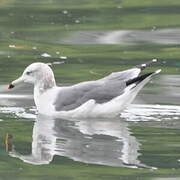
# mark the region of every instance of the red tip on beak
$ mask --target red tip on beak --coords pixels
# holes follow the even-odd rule
[[[8,88],[9,89],[11,89],[15,87],[14,85],[10,84]]]

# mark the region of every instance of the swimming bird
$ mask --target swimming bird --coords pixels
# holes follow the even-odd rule
[[[44,63],[38,62],[31,64],[27,67],[19,78],[15,80],[10,83],[8,89],[12,89],[19,84],[24,83],[30,83],[34,85],[34,101],[38,111],[41,114],[58,117],[79,118],[79,117],[88,118],[95,118],[100,117],[102,118],[119,116],[122,111],[133,101],[137,94],[142,88],[151,78],[153,75],[157,74],[161,71],[160,69],[154,72],[147,73],[140,75],[141,71],[158,60],[154,59],[148,62],[137,66],[130,69],[119,72],[114,72],[109,75],[97,80],[83,82],[73,85],[69,86],[59,87],[56,84],[53,71],[48,65]]]

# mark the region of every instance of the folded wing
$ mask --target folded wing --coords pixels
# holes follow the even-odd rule
[[[81,83],[78,84],[73,86],[60,88],[58,95],[57,95],[55,103],[54,103],[56,111],[66,111],[74,109],[78,107],[89,100],[92,99],[96,101],[96,103],[103,103],[107,102],[120,95],[123,94],[126,87],[126,83],[125,83],[127,80],[137,76],[140,72],[140,70],[136,68],[134,68],[129,70],[120,72],[113,73],[106,77],[102,79],[96,81],[92,81]]]

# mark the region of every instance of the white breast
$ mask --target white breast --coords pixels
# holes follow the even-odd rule
[[[49,115],[51,116],[54,112],[55,111],[54,106],[53,104],[57,93],[56,88],[56,87],[50,89],[45,91],[46,92],[40,93],[40,92],[38,88],[34,88],[34,99],[37,109],[40,114],[44,114],[49,116]]]

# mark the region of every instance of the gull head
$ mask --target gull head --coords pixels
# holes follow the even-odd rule
[[[54,75],[53,71],[52,70],[47,64],[38,62],[32,64],[27,67],[19,78],[15,80],[10,83],[8,89],[12,89],[13,88],[17,85],[24,83],[29,83],[35,85],[33,86],[38,86],[44,89],[52,88],[52,87],[56,86]]]

